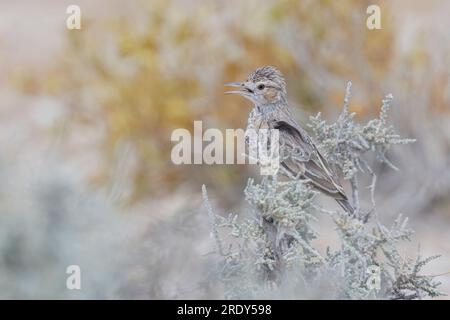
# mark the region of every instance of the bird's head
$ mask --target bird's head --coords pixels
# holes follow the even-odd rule
[[[240,88],[241,90],[226,91],[227,94],[238,94],[252,101],[255,105],[260,106],[284,102],[286,98],[286,83],[280,71],[274,67],[270,66],[265,66],[257,69],[249,75],[246,81],[242,82],[236,82],[226,83],[225,86],[230,86]]]

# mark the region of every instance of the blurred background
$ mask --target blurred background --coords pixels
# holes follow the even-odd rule
[[[392,149],[387,155],[400,171],[373,163],[378,176],[376,200],[384,222],[389,223],[398,212],[409,216],[411,225],[416,231],[414,242],[405,246],[405,254],[416,255],[418,242],[423,254],[443,254],[425,270],[431,275],[450,271],[450,35],[450,1],[356,1],[192,1],[186,0],[158,1],[78,0],[82,19],[82,30],[66,30],[66,9],[74,1],[56,0],[28,1],[0,2],[0,229],[0,298],[221,298],[221,285],[208,277],[213,261],[208,217],[202,208],[201,185],[205,183],[218,213],[238,212],[244,203],[243,190],[249,177],[258,177],[256,169],[242,165],[173,165],[170,159],[171,132],[178,127],[193,130],[193,120],[203,120],[203,128],[245,128],[250,105],[243,98],[224,96],[223,82],[242,80],[257,67],[268,64],[277,66],[286,76],[289,100],[301,124],[320,111],[328,121],[334,121],[341,110],[347,81],[354,82],[350,108],[361,122],[378,115],[382,97],[391,92],[395,99],[389,120],[403,137],[417,138],[417,143]],[[67,290],[65,269],[70,264],[80,265],[82,272],[82,290]],[[382,30],[368,30],[366,9],[371,3],[381,6]],[[443,291],[450,292],[450,275],[440,277]],[[325,234],[320,241],[334,241]]]

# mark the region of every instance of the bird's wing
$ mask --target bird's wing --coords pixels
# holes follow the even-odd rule
[[[343,188],[340,184],[337,176],[327,162],[326,159],[322,156],[312,140],[309,136],[306,131],[299,127],[282,120],[271,121],[270,127],[279,130],[280,152],[281,156],[282,166],[294,176],[300,173],[311,180],[316,187],[323,192],[339,199],[347,199]]]

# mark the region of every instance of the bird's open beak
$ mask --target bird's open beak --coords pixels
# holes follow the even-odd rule
[[[243,90],[238,90],[226,91],[225,94],[238,94],[245,97],[251,97],[253,93],[253,90],[252,90],[245,85],[245,83],[241,82],[229,82],[231,83],[226,83],[225,86],[234,87],[236,87],[241,89]]]

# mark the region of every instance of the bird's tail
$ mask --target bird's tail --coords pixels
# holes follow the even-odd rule
[[[341,207],[348,213],[351,215],[354,215],[355,211],[355,210],[348,200],[346,199],[336,199],[336,200]]]

